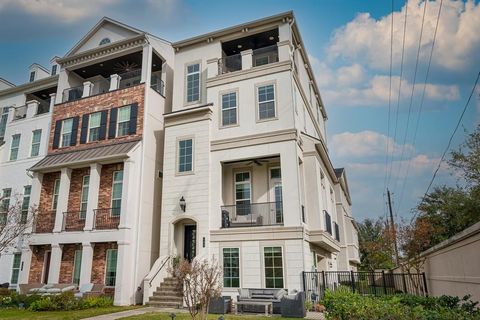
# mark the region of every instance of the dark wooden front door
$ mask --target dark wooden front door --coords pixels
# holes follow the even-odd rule
[[[196,226],[194,225],[187,225],[185,226],[184,235],[184,259],[191,261],[196,255]]]

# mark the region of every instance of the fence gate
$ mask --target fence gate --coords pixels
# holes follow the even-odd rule
[[[422,296],[428,296],[425,273],[407,273],[377,272],[332,271],[321,271],[317,272],[303,272],[303,285],[307,300],[314,302],[318,302],[324,295],[326,289],[333,291],[343,288],[347,288],[362,295],[389,295],[405,293]]]

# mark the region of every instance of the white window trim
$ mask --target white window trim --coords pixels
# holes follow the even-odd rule
[[[202,61],[200,60],[196,60],[198,61],[193,61],[189,62],[184,65],[184,106],[187,106],[196,104],[200,102],[202,98]],[[188,102],[187,93],[188,95],[188,67],[196,64],[200,65],[199,66],[199,96],[198,100]]]
[[[240,125],[240,121],[239,116],[240,116],[239,107],[239,90],[240,89],[236,88],[235,89],[231,89],[220,92],[219,93],[219,116],[219,129],[226,128],[236,127]],[[236,123],[234,124],[224,125],[223,122],[223,107],[222,103],[223,99],[223,95],[230,94],[235,92],[236,96]],[[226,110],[230,110],[234,108],[228,108],[230,109],[226,109]]]
[[[68,145],[64,146],[63,145],[64,134],[68,134],[63,132],[64,128],[65,121],[71,120],[72,122],[72,127],[69,133],[70,134],[70,138],[71,140],[71,135],[73,131],[73,118],[66,118],[68,119],[63,119],[62,122],[61,126],[60,135],[59,148],[65,148],[71,145],[69,140]]]
[[[58,199],[60,192],[60,186],[61,180],[59,179],[55,179],[53,184],[52,201],[52,210],[55,210],[55,212],[58,208]],[[58,180],[59,185],[58,190],[58,194],[55,194],[55,186],[57,182]],[[55,208],[55,195],[57,195],[57,208]]]
[[[80,252],[80,273],[81,275],[82,264],[83,254],[83,250],[81,249],[76,249],[74,252],[74,261],[73,265],[72,280],[73,284],[74,282],[75,273],[76,265],[76,261],[78,257],[77,256],[77,252]],[[80,278],[79,279],[80,281]]]
[[[11,282],[12,278],[14,270],[18,270],[18,273],[16,283],[11,283],[11,285],[13,285],[17,286],[20,279],[21,266],[22,262],[22,256],[21,252],[15,252],[11,255],[13,256],[12,260],[12,264],[10,278],[10,280]],[[14,268],[15,256],[18,255],[20,256],[20,262],[18,268]]]
[[[245,169],[238,168],[238,169],[233,171],[233,201],[235,206],[237,205],[236,190],[237,183],[236,180],[236,175],[241,173],[245,173],[247,172],[249,173],[250,193],[250,204],[253,204],[253,182],[252,184],[253,179],[252,175],[252,171],[250,168],[246,169]],[[237,184],[247,184],[244,182],[240,182]],[[248,200],[246,199],[239,199],[242,201]]]
[[[175,166],[175,175],[177,176],[190,175],[195,174],[195,140],[194,136],[186,136],[182,137],[177,137],[176,142]],[[191,171],[187,171],[181,172],[179,170],[179,149],[180,149],[179,145],[180,141],[184,141],[185,140],[192,140],[192,167]]]
[[[261,278],[262,288],[266,288],[266,284],[265,261],[265,251],[264,251],[266,247],[279,247],[281,248],[282,256],[282,268],[283,286],[284,288],[288,288],[287,280],[285,276],[286,272],[286,261],[284,245],[277,242],[278,243],[263,243],[261,246]]]
[[[255,95],[256,117],[256,122],[258,123],[276,120],[278,120],[278,114],[277,99],[278,101],[277,92],[277,84],[275,80],[271,81],[260,83],[255,84]],[[260,115],[259,88],[262,87],[267,86],[269,85],[273,85],[274,95],[274,106],[275,116],[270,118],[262,119],[260,119]],[[261,103],[269,102],[270,101],[265,101]]]
[[[30,148],[30,157],[38,157],[40,154],[40,150],[42,134],[42,129],[36,129],[32,131],[32,134]],[[34,140],[35,132],[40,132],[40,138],[38,143],[35,143],[36,144],[38,144],[39,148],[38,154],[36,155],[32,155],[33,147],[34,147]]]
[[[124,175],[124,171],[123,169],[121,170],[117,170],[113,171],[112,176],[112,182],[110,207],[113,209],[113,201],[116,200],[120,200],[121,203],[123,199],[123,189]],[[121,198],[114,198],[114,185],[119,182],[115,182],[115,173],[117,173],[118,172],[122,172],[122,183],[121,181],[122,187],[122,193]],[[114,216],[113,214],[113,210],[110,210],[110,217],[116,217],[118,217],[116,215]],[[119,217],[121,216],[122,206],[121,204],[120,207],[120,213],[118,216]]]
[[[101,125],[101,120],[102,112],[100,111],[96,112],[94,112],[89,114],[88,121],[87,138],[87,142],[91,142],[98,141],[98,140],[91,141],[90,133],[91,129],[98,128],[100,131]],[[93,114],[97,114],[97,112],[100,116],[100,121],[98,126],[96,127],[91,127],[91,117]]]
[[[20,145],[21,141],[21,134],[19,133],[17,133],[12,135],[9,154],[9,161],[14,161],[18,160],[19,154]],[[13,145],[14,137],[17,136],[19,137],[18,141],[18,145],[16,148],[13,148]],[[16,149],[17,153],[15,159],[12,159],[12,154],[14,149]]]
[[[124,105],[126,106],[119,107],[117,110],[117,115],[116,128],[115,137],[124,137],[129,135],[128,133],[120,136],[118,132],[119,132],[119,127],[121,123],[129,123],[131,118],[131,105]],[[129,119],[124,121],[121,121],[119,120],[120,110],[124,108],[129,108]]]
[[[238,249],[239,261],[239,266],[238,264],[239,270],[239,287],[224,287],[225,290],[235,290],[243,287],[242,282],[243,277],[242,270],[242,261],[241,246],[227,245],[226,246],[222,246],[220,249],[222,258],[221,263],[222,272],[224,268],[224,261],[223,250],[226,249]],[[223,284],[224,277],[222,277],[222,282]]]
[[[83,200],[85,185],[85,179],[86,177],[90,177],[90,175],[84,175],[82,178],[81,196],[80,199],[80,211],[81,213],[82,212],[82,203],[85,203],[82,200]],[[87,193],[87,198],[86,203],[88,208],[88,191]],[[89,189],[90,187],[90,180],[87,186]],[[79,219],[83,219],[81,218],[81,214],[80,212],[80,214]],[[87,211],[86,209],[85,212]]]

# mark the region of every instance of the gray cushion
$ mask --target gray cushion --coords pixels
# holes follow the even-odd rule
[[[275,294],[274,297],[275,295],[275,299],[280,300],[283,296],[287,294],[285,291],[286,290],[280,289],[282,290],[278,290]]]
[[[273,295],[269,294],[264,294],[252,293],[251,297],[255,299],[273,299],[274,297]]]
[[[46,289],[46,293],[52,294],[53,293],[60,293],[61,291],[61,289],[59,288],[48,288],[50,289]]]
[[[79,290],[81,293],[90,292],[93,288],[93,283],[89,283],[85,284],[82,284],[79,289]]]
[[[240,288],[238,289],[239,293],[241,299],[249,299],[251,297],[250,294],[250,290],[248,289]]]
[[[70,285],[72,286],[68,286],[60,290],[63,292],[66,292],[75,290],[76,288],[76,286],[74,285]]]

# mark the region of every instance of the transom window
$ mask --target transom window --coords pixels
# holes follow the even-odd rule
[[[130,106],[127,106],[119,108],[118,114],[117,127],[117,137],[124,136],[129,134],[130,118],[131,109]]]
[[[10,154],[10,161],[17,160],[20,142],[21,135],[20,134],[16,134],[12,136],[12,140]]]
[[[40,155],[39,154],[40,147],[41,137],[42,130],[40,129],[36,130],[35,129],[32,133],[32,139],[31,152],[30,156],[32,157]]]
[[[73,118],[69,118],[62,121],[61,141],[60,144],[61,147],[65,147],[70,146],[72,134],[73,124]]]
[[[11,278],[10,284],[17,284],[18,282],[19,275],[20,271],[21,259],[21,253],[15,253],[13,256],[13,261]]]
[[[223,126],[227,126],[237,124],[237,95],[236,91],[231,93],[223,94],[222,97],[222,124]]]
[[[105,281],[105,285],[108,286],[115,286],[116,282],[117,257],[117,249],[108,249],[106,253],[106,264]]]
[[[223,248],[223,276],[224,274],[223,283],[224,287],[236,288],[240,287],[240,267],[239,252],[239,248]]]
[[[276,117],[275,102],[275,95],[274,84],[267,85],[258,87],[258,109],[259,115],[258,113],[259,120],[262,120]]]
[[[184,140],[180,140],[178,146],[178,172],[180,173],[193,171],[193,140],[191,139],[188,139]]]
[[[57,209],[59,193],[60,189],[60,179],[56,179],[54,182],[53,200],[52,203],[52,210],[56,210]]]
[[[97,112],[89,115],[88,128],[88,141],[90,142],[99,140],[99,135],[101,123],[101,112]]]
[[[115,171],[113,174],[112,197],[111,203],[112,209],[111,215],[115,217],[116,217],[120,216],[121,210],[122,193],[123,185],[123,170],[118,170],[120,171]]]
[[[236,211],[237,215],[246,215],[251,213],[251,181],[250,172],[239,172],[235,174],[235,197]]]
[[[81,201],[80,204],[80,219],[85,219],[87,210],[88,200],[89,186],[90,176],[88,175],[84,175],[82,181]]]
[[[186,85],[187,89],[187,101],[188,103],[198,101],[200,97],[200,64],[196,63],[198,64],[192,64],[188,66],[187,67]]]
[[[104,38],[100,41],[99,45],[103,45],[111,43],[111,40],[108,38]]]
[[[266,288],[284,288],[283,273],[283,266],[282,247],[264,247],[264,256],[265,278],[265,284]]]
[[[24,191],[22,204],[21,211],[21,223],[26,223],[27,221],[28,213],[30,205],[31,187],[30,185],[24,187]]]

